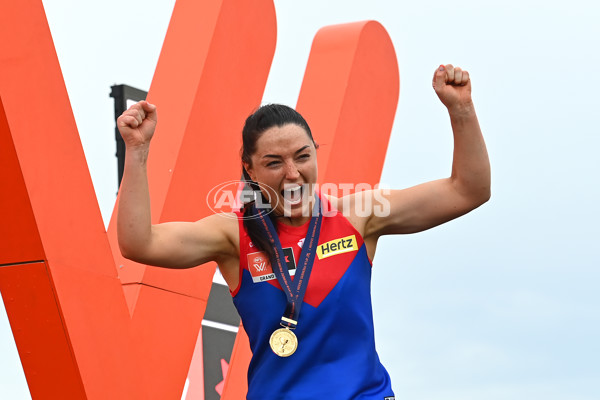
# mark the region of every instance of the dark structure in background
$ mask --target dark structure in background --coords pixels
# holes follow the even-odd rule
[[[204,368],[204,384],[205,400],[219,400],[220,396],[215,387],[225,379],[222,374],[221,359],[229,363],[238,328],[240,323],[240,318],[234,306],[227,286],[219,283],[213,283],[210,293],[202,325],[202,344],[203,352],[202,356]],[[134,103],[146,99],[147,92],[127,85],[122,84],[112,86],[110,96],[114,98],[115,124],[116,154],[118,166],[118,183],[120,188],[123,173],[125,154],[125,145],[116,125],[116,119]]]
[[[233,304],[229,288],[225,285],[217,283],[213,283],[210,293],[202,325],[202,339],[204,374],[204,384],[205,400],[219,400],[221,396],[217,393],[216,386],[222,382],[225,378],[222,371],[221,364],[221,360],[225,360],[229,364],[233,348],[237,334],[237,329],[240,323],[240,318]]]
[[[147,92],[124,84],[116,85],[111,86],[111,90],[110,97],[114,98],[115,121],[124,111],[128,109],[128,100],[134,103],[146,99]],[[116,154],[118,166],[118,185],[120,186],[123,173],[125,154],[125,145],[121,136],[115,123]]]

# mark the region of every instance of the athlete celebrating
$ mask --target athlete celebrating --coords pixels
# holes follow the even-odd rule
[[[227,283],[249,338],[253,356],[248,373],[248,399],[394,399],[390,379],[375,350],[370,291],[371,264],[379,237],[383,235],[420,232],[460,216],[485,203],[490,198],[490,165],[471,97],[471,83],[468,72],[449,65],[441,65],[434,74],[433,88],[449,112],[454,138],[454,153],[451,176],[402,190],[360,192],[340,198],[319,193],[315,188],[317,177],[317,146],[308,125],[299,113],[288,107],[274,104],[261,107],[248,118],[243,129],[242,163],[244,176],[256,199],[228,218],[215,214],[194,222],[174,222],[152,225],[146,168],[149,146],[157,122],[156,107],[144,101],[133,106],[119,117],[118,126],[126,145],[126,157],[118,211],[118,239],[122,255],[137,262],[168,268],[189,268],[214,260]],[[387,206],[385,214],[375,210],[382,202]],[[365,201],[369,196],[380,201]],[[297,261],[290,265],[289,258]]]

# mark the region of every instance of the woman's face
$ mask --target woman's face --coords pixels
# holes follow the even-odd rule
[[[251,157],[252,165],[244,165],[252,180],[260,184],[265,198],[270,199],[275,214],[293,218],[300,222],[307,220],[310,215],[313,197],[314,188],[317,178],[317,163],[315,146],[304,129],[297,124],[287,124],[281,127],[273,127],[265,131],[259,138],[256,144],[256,151]]]

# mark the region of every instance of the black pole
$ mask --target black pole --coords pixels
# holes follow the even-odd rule
[[[118,168],[118,182],[119,188],[121,183],[123,173],[125,156],[125,145],[123,140],[116,125],[116,120],[124,111],[128,109],[128,101],[137,102],[146,99],[147,92],[124,84],[116,85],[111,86],[111,90],[110,97],[114,98],[115,124],[116,153]]]

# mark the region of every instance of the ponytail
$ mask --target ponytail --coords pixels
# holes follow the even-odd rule
[[[266,253],[272,265],[275,259],[275,250],[272,245],[264,234],[255,215],[252,211],[252,207],[255,205],[256,199],[244,204],[240,210],[243,214],[243,224],[245,229],[253,244],[257,249]],[[261,195],[263,199],[262,204],[268,204],[263,195],[258,184],[252,180],[244,168],[243,171],[243,178],[254,194],[254,198]],[[274,213],[267,209],[267,214],[276,230],[278,230]]]

